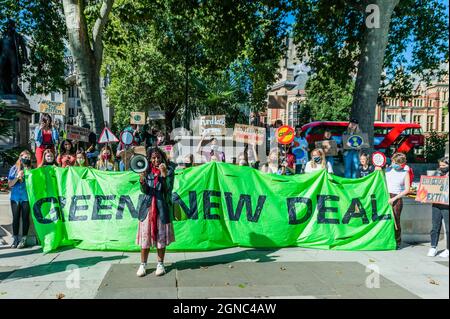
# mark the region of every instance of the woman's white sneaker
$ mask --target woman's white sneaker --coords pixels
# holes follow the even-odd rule
[[[449,256],[449,250],[447,249],[445,250],[439,254],[439,257],[446,258],[450,257]]]
[[[137,274],[138,277],[142,277],[146,275],[146,265],[145,263],[141,263],[138,270],[136,274]]]
[[[157,276],[161,276],[165,274],[166,273],[165,270],[163,263],[158,262],[157,266],[156,267],[155,275]]]
[[[427,255],[429,257],[435,257],[437,254],[437,249],[435,248],[430,248]]]

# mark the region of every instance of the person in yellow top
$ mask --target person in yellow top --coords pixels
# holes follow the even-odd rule
[[[118,169],[113,156],[111,148],[109,146],[105,146],[101,149],[100,154],[100,156],[98,160],[96,165],[96,169],[104,171],[117,171]]]

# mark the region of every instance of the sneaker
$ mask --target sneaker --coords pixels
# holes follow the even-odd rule
[[[24,236],[19,243],[17,247],[19,249],[25,248],[27,245],[27,238],[28,237]]]
[[[155,275],[157,276],[161,276],[165,274],[165,269],[163,263],[158,263],[156,268]]]
[[[141,263],[137,272],[137,276],[140,277],[144,277],[146,274],[146,265],[145,263]]]
[[[13,238],[13,242],[10,246],[10,248],[17,248],[18,244],[19,244],[19,240],[17,236],[14,236]]]
[[[437,249],[435,248],[430,248],[427,255],[429,257],[435,257],[437,254]]]
[[[439,257],[446,258],[450,257],[449,256],[449,250],[447,249],[445,250],[439,254]]]

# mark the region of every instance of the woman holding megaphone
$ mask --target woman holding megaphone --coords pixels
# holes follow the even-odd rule
[[[148,150],[147,155],[147,159],[149,163],[147,168],[140,176],[141,189],[145,196],[139,210],[139,224],[136,242],[141,248],[141,263],[137,272],[137,276],[142,277],[146,275],[146,268],[148,257],[150,247],[156,247],[158,261],[155,273],[157,277],[165,274],[164,261],[165,249],[171,242],[175,241],[173,226],[171,220],[171,194],[174,178],[174,171],[170,166],[165,154],[160,148],[156,147]]]

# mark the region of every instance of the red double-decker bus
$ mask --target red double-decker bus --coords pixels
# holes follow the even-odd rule
[[[374,148],[378,151],[385,153],[388,157],[397,152],[402,152],[406,154],[409,162],[424,162],[424,143],[425,139],[420,125],[413,123],[394,123],[374,122]],[[318,121],[309,123],[303,126],[302,129],[311,148],[314,148],[314,142],[323,140],[324,131],[327,129],[331,131],[332,137],[336,141],[338,145],[342,146],[342,134],[347,128],[349,122],[325,121]]]

